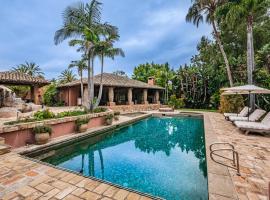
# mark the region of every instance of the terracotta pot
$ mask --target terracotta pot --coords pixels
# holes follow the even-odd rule
[[[79,128],[78,132],[81,133],[86,132],[88,128],[88,124],[83,124],[79,126]]]
[[[111,125],[113,121],[112,117],[111,119],[106,119],[106,123],[107,125]]]
[[[114,118],[114,120],[118,121],[119,119],[119,115],[115,115]]]
[[[35,134],[35,140],[37,144],[46,144],[48,141],[50,137],[50,134],[48,133],[37,133],[39,134]]]

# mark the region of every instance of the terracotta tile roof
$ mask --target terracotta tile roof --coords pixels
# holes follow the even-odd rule
[[[104,73],[103,76],[103,85],[106,86],[125,87],[139,88],[152,89],[159,89],[163,90],[164,88],[154,85],[150,85],[146,83],[128,78],[126,77],[120,76],[113,74],[108,73]],[[59,86],[60,88],[63,87],[69,87],[77,85],[80,85],[80,80],[78,80],[65,84]],[[95,76],[94,77],[94,83],[95,85],[99,85],[100,79],[100,74]],[[84,85],[85,84],[87,84],[87,80],[85,77],[83,80]]]
[[[32,84],[39,85],[44,85],[49,84],[49,82],[43,78],[39,77],[33,77],[27,74],[16,72],[9,71],[5,72],[0,72],[0,84],[10,84],[27,85],[34,85]]]

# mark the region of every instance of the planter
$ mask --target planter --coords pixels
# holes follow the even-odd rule
[[[42,145],[40,144],[46,144],[50,138],[50,134],[48,132],[46,133],[41,133],[35,134],[35,138],[36,144]]]
[[[119,115],[115,115],[114,118],[115,121],[118,121],[119,119]]]
[[[79,126],[78,131],[80,133],[86,132],[88,128],[88,124],[83,124]]]
[[[106,124],[108,125],[112,125],[113,119],[114,118],[108,118],[110,119],[106,119]]]

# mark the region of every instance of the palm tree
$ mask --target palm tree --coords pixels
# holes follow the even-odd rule
[[[84,55],[87,59],[88,81],[88,94],[89,102],[87,107],[93,112],[94,106],[94,60],[96,56],[95,46],[100,40],[100,36],[104,36],[104,33],[113,33],[115,29],[114,27],[106,23],[104,24],[101,23],[101,3],[95,0],[93,0],[88,4],[79,3],[76,5],[67,7],[63,15],[64,20],[63,27],[56,32],[54,39],[56,44],[58,44],[64,40],[68,38],[73,38],[69,45],[80,45],[78,51],[83,51]]]
[[[264,0],[239,0],[237,1],[233,0],[229,0],[227,3],[222,6],[217,10],[216,15],[220,17],[221,18],[225,18],[225,22],[233,27],[237,25],[237,23],[238,23],[244,19],[246,20],[247,28],[247,66],[248,80],[248,84],[253,84],[253,72],[255,68],[254,50],[253,39],[253,28],[254,20],[255,16],[261,16],[267,13],[267,9],[269,8],[269,0],[268,2]],[[251,95],[250,101],[250,105],[251,105],[253,109],[255,105],[255,99],[254,95]]]
[[[65,71],[64,69],[63,73],[62,71],[59,77],[59,82],[62,84],[68,83],[76,80],[76,77],[71,70],[66,69]]]
[[[113,45],[115,41],[118,41],[119,37],[118,33],[118,29],[112,26],[111,25],[111,30],[104,30],[107,31],[103,33],[105,38],[105,40],[100,41],[96,43],[94,48],[95,54],[99,56],[101,61],[101,68],[100,85],[99,90],[98,97],[94,106],[95,109],[99,104],[102,96],[103,88],[103,80],[104,62],[104,58],[107,57],[112,58],[114,61],[115,56],[120,56],[124,57],[125,56],[124,51],[120,48],[114,48]]]
[[[83,82],[83,71],[87,69],[87,66],[84,58],[80,59],[82,60],[74,61],[73,60],[69,66],[69,68],[77,67],[79,78],[80,76],[81,92],[82,105],[84,105],[83,102],[84,104],[83,99],[84,95]]]
[[[216,9],[224,3],[224,1],[222,0],[196,0],[192,1],[194,2],[192,6],[189,9],[188,13],[186,17],[186,21],[191,22],[197,26],[198,27],[200,23],[204,21],[204,18],[207,23],[211,24],[213,29],[215,38],[217,42],[222,55],[225,63],[228,78],[231,88],[233,85],[233,80],[230,68],[228,59],[226,53],[225,53],[223,45],[221,41],[220,34],[216,26],[216,22],[215,15]],[[204,17],[205,14],[205,19]]]
[[[17,66],[12,68],[12,71],[14,71],[27,74],[33,77],[43,77],[44,74],[41,69],[36,63],[32,62],[25,62],[25,64],[21,64]]]
[[[57,31],[56,31],[54,39],[56,45],[69,38],[75,38],[73,39],[79,38],[81,39],[80,44],[86,58],[87,58],[88,82],[88,94],[89,102],[87,107],[91,110],[93,110],[94,94],[94,78],[93,80],[94,72],[93,64],[94,62],[93,53],[92,49],[94,42],[98,40],[98,32],[101,26],[101,3],[95,0],[92,0],[89,4],[79,3],[73,6],[68,6],[65,10],[63,14],[63,27]],[[74,40],[74,44],[76,44],[76,40]]]

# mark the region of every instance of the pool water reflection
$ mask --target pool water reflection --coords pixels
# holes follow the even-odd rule
[[[207,174],[206,165],[203,120],[199,118],[187,117],[161,117],[163,118],[152,117],[105,135],[93,144],[93,138],[76,144],[69,147],[64,147],[57,150],[55,155],[44,160],[46,162],[81,173],[87,176],[93,176],[116,184],[170,200],[189,199],[187,200],[208,199]]]

